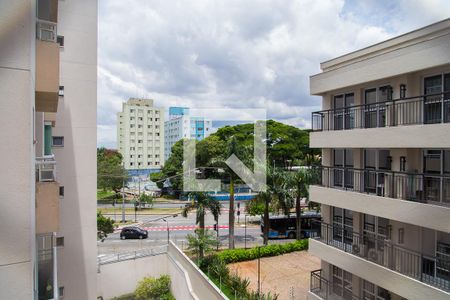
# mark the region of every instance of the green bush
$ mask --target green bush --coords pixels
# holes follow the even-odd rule
[[[175,299],[170,291],[170,287],[171,281],[169,275],[163,275],[156,279],[152,277],[145,277],[139,282],[135,291],[135,295],[137,300],[170,300]]]
[[[308,247],[308,239],[303,239],[305,240],[295,241],[291,243],[283,244],[276,244],[265,246],[259,248],[257,247],[249,249],[230,249],[222,251],[217,254],[218,258],[226,264],[231,263],[244,261],[251,260],[255,259],[259,257],[264,257],[275,256],[296,251],[306,250]]]
[[[127,294],[112,298],[112,300],[136,300],[135,294],[133,293],[129,293],[131,294]]]

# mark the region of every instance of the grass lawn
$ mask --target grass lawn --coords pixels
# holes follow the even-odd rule
[[[113,195],[116,193],[113,191],[105,191],[101,189],[99,190],[97,190],[97,199],[102,199]]]
[[[137,214],[146,214],[150,215],[155,214],[177,214],[181,213],[181,209],[177,208],[144,208],[137,211]],[[105,215],[106,214],[114,214],[115,211],[118,214],[122,212],[120,205],[119,205],[115,207],[117,208],[98,208],[97,211],[98,211]],[[125,214],[128,215],[134,215],[135,211],[134,208],[125,208]]]

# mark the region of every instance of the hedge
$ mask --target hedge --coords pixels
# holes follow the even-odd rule
[[[280,255],[296,251],[300,251],[308,249],[308,242],[307,238],[302,240],[293,242],[285,244],[274,244],[266,246],[259,247],[259,254],[258,251],[258,247],[247,249],[232,249],[224,250],[217,254],[218,258],[227,264],[230,263],[238,262],[256,259],[259,257],[267,257]]]

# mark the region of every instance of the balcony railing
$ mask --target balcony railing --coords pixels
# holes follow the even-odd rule
[[[450,122],[450,92],[425,95],[368,104],[325,110],[312,113],[312,131],[348,130],[359,128],[372,128],[409,125],[425,124],[446,123]]]
[[[371,234],[361,234],[353,232],[351,228],[339,226],[333,226],[322,222],[320,236],[315,238],[321,242],[344,251],[365,259],[394,271],[410,277],[448,292],[450,289],[450,255],[444,254],[437,256],[430,256],[395,245],[390,240],[377,237]]]
[[[398,199],[444,205],[450,205],[450,175],[445,175],[422,173],[416,173],[398,172],[383,170],[330,167],[323,166],[317,168],[317,184],[325,187],[349,190],[357,192]]]
[[[54,156],[49,156],[45,157],[37,157],[36,160],[36,181],[41,182],[51,182],[56,181],[56,162],[54,158]]]
[[[361,298],[354,294],[349,290],[348,290],[336,285],[334,287],[326,278],[322,277],[322,270],[316,270],[311,272],[310,279],[310,291],[322,299],[327,300],[339,300],[343,299],[348,300],[346,299],[353,300],[358,300]],[[343,295],[339,295],[336,291],[340,292]]]
[[[57,40],[57,23],[52,22],[44,20],[38,19],[36,23],[36,38],[43,41],[56,42]]]

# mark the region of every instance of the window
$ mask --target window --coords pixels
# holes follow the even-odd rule
[[[386,101],[392,100],[392,93],[393,91],[391,86],[387,85],[386,86],[376,87],[377,88],[366,89],[364,93],[364,100],[366,105],[364,109],[365,128],[385,127],[386,123]]]
[[[57,43],[58,43],[60,47],[64,47],[64,36],[58,35],[57,38]]]
[[[130,109],[130,113],[134,113],[134,109]]]
[[[354,93],[348,93],[346,94],[338,95],[334,96],[333,106],[334,110],[334,129],[337,130],[354,128],[354,111],[347,109],[354,105]]]
[[[64,245],[64,237],[57,237],[56,240],[56,247],[63,247]]]
[[[64,197],[64,186],[60,186],[59,189],[59,195],[60,197]]]
[[[59,89],[58,94],[60,97],[64,97],[64,86],[59,86]]]
[[[133,166],[133,162],[130,162],[130,166]]]
[[[64,297],[64,286],[62,286],[58,288],[58,291],[59,297]]]
[[[130,128],[134,128],[136,126],[134,124],[130,124]]]
[[[64,137],[62,136],[53,136],[52,139],[52,146],[55,147],[63,147],[64,145]]]

